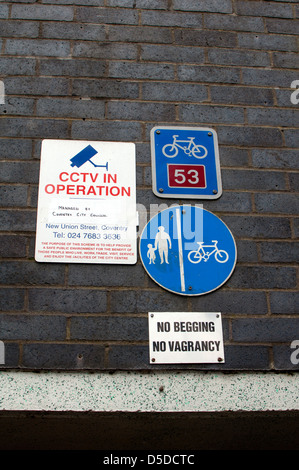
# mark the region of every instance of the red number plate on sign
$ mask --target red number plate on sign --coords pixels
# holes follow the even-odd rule
[[[168,181],[169,187],[195,188],[205,188],[206,186],[205,168],[204,165],[173,164],[168,164]]]

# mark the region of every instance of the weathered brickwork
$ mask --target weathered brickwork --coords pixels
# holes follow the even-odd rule
[[[164,369],[149,363],[147,313],[151,311],[221,311],[222,315],[226,359],[224,364],[184,365],[180,369],[241,371],[252,370],[299,371],[298,361],[291,361],[292,343],[299,340],[298,277],[298,168],[298,94],[292,82],[299,80],[298,61],[299,11],[297,1],[235,0],[0,0],[0,79],[5,88],[5,102],[0,105],[0,226],[1,279],[0,296],[0,339],[5,345],[5,364],[0,365],[0,369],[43,370],[135,370]],[[223,189],[222,198],[204,203],[204,207],[217,215],[228,225],[238,244],[238,261],[234,273],[224,286],[210,294],[197,297],[177,296],[161,288],[148,277],[140,262],[133,266],[36,263],[34,257],[38,179],[41,140],[45,138],[125,141],[137,143],[137,204],[145,206],[149,213],[151,204],[172,204],[173,200],[161,200],[152,193],[149,134],[154,125],[210,126],[218,132]],[[176,364],[166,369],[178,369]],[[191,203],[182,199],[178,203]]]

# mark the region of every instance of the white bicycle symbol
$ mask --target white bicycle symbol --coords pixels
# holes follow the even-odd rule
[[[227,252],[224,250],[219,250],[217,246],[218,242],[217,240],[212,240],[213,245],[204,245],[204,242],[197,242],[199,246],[197,250],[190,251],[188,254],[188,258],[191,263],[198,263],[203,259],[206,263],[212,254],[214,254],[216,261],[220,263],[224,263],[228,260],[229,256]],[[203,249],[206,248],[214,248],[214,250],[207,252]]]
[[[183,150],[185,154],[189,156],[193,156],[196,158],[201,159],[205,158],[208,152],[206,147],[194,143],[195,137],[190,137],[186,140],[178,140],[179,135],[173,135],[173,142],[165,145],[162,149],[162,153],[169,158],[173,158],[177,156],[179,148]],[[189,144],[184,146],[180,145],[181,143]]]

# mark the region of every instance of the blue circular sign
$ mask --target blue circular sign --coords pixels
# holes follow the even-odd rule
[[[183,205],[177,205],[164,210],[152,217],[143,230],[140,239],[139,251],[142,263],[149,276],[158,284],[167,290],[180,295],[196,296],[212,292],[224,284],[232,274],[236,264],[237,252],[235,241],[232,234],[226,225],[215,215],[199,206]]]

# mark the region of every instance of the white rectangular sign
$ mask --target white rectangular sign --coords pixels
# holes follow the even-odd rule
[[[137,223],[136,200],[135,144],[119,142],[56,140],[43,140],[41,154],[35,256],[36,261],[42,262],[135,264],[137,260],[137,244],[136,227]]]
[[[224,350],[221,314],[217,312],[151,312],[148,314],[149,328],[149,343],[150,363],[154,364],[201,363],[224,363]]]

